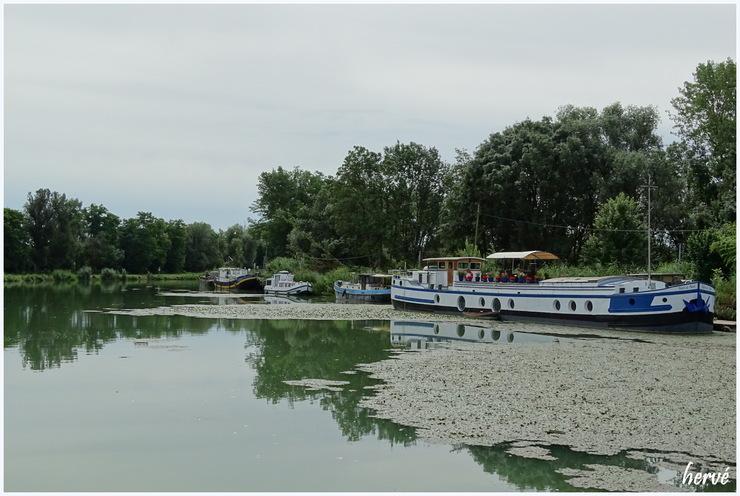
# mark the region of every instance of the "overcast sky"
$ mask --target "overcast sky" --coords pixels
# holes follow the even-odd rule
[[[470,5],[257,5],[93,5],[4,5],[4,206],[21,210],[29,193],[44,187],[80,200],[85,207],[97,203],[125,220],[143,210],[163,219],[210,223],[217,231],[256,217],[249,209],[257,197],[258,174],[281,166],[334,175],[353,145],[379,152],[399,141],[437,148],[446,162],[454,163],[456,147],[472,152],[491,134],[528,118],[539,120],[566,104],[602,108],[612,103],[656,107],[663,118],[659,131],[666,144],[674,139],[668,113],[682,83],[691,80],[698,63],[736,59],[736,5],[731,3],[710,5],[666,4]]]

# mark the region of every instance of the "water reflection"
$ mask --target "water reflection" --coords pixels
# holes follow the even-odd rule
[[[105,313],[110,309],[148,308],[158,306],[194,303],[194,298],[206,298],[210,304],[250,303],[261,299],[242,296],[202,296],[190,290],[178,291],[165,286],[73,285],[66,286],[5,288],[5,349],[17,349],[23,367],[35,371],[49,371],[78,360],[80,354],[97,355],[108,345],[120,340],[132,340],[132,348],[142,351],[154,340],[172,340],[188,336],[231,333],[244,336],[243,362],[240,350],[236,360],[249,366],[252,396],[273,405],[286,403],[292,407],[300,403],[317,406],[330,413],[345,442],[381,439],[393,446],[418,446],[416,429],[373,417],[373,410],[357,407],[363,396],[370,394],[378,382],[356,369],[358,364],[384,360],[403,349],[429,349],[452,340],[493,345],[538,341],[544,345],[565,338],[459,323],[367,320],[361,321],[264,320],[215,319],[156,315],[140,316]],[[609,465],[656,474],[666,470],[660,463],[622,453],[611,457],[586,454],[558,446],[546,446],[554,460],[526,458],[509,453],[510,445],[487,446],[453,446],[455,453],[465,452],[486,474],[493,474],[521,490],[581,491],[567,483],[568,477],[556,471],[561,468],[583,468],[590,464]],[[312,390],[285,382],[315,379],[347,382],[340,390]],[[6,402],[13,403],[19,387],[6,375]],[[691,489],[735,491],[735,480],[728,486],[707,486]],[[131,408],[120,413],[124,417],[143,407],[112,403],[118,408]],[[23,449],[6,442],[6,460]],[[167,378],[167,357],[162,355],[162,363],[155,373]],[[28,426],[6,425],[6,429],[33,429]],[[211,367],[217,375],[221,364],[213,363]],[[669,474],[677,487],[681,484],[674,474]],[[83,434],[87,426],[72,426]],[[54,450],[61,451],[69,447],[53,445]],[[161,439],[152,439],[152,443],[167,443]],[[48,423],[53,430],[54,419],[49,417]],[[419,468],[409,464],[408,473]],[[219,381],[232,379],[216,375]],[[668,457],[655,452],[654,458]]]
[[[285,400],[292,404],[299,401],[318,401],[322,409],[329,411],[348,441],[358,441],[364,436],[372,435],[395,444],[410,445],[416,440],[414,430],[371,416],[373,412],[357,406],[363,395],[369,392],[368,388],[378,383],[363,373],[356,373],[355,366],[359,363],[379,361],[388,358],[386,321],[321,321],[263,320],[258,322],[252,333],[248,335],[247,360],[257,372],[253,387],[254,395],[276,403]],[[343,381],[350,383],[340,391],[312,391],[300,386],[291,386],[284,382],[304,379],[317,379]]]
[[[102,349],[105,344],[121,338],[146,338],[177,337],[184,333],[203,334],[212,326],[207,320],[195,320],[177,316],[125,316],[105,313],[106,310],[129,308],[148,308],[165,304],[164,298],[157,296],[158,289],[153,287],[112,284],[113,285],[25,286],[4,290],[4,346],[19,348],[23,361],[23,366],[35,370],[54,368],[77,359],[78,353],[95,354]]]
[[[402,347],[415,350],[436,348],[443,344],[456,341],[474,343],[499,344],[527,342],[551,343],[569,339],[552,336],[492,328],[453,322],[394,321],[390,325],[391,341],[392,346]]]

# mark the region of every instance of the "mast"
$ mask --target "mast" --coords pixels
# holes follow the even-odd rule
[[[647,267],[648,283],[651,284],[651,190],[657,187],[651,184],[651,176],[652,175],[648,174],[648,184],[641,187],[647,188],[648,198],[647,230]]]

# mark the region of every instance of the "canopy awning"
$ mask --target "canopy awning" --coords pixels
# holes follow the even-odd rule
[[[512,259],[535,260],[558,260],[557,256],[551,253],[542,251],[522,251],[518,252],[497,252],[486,257],[489,259]]]

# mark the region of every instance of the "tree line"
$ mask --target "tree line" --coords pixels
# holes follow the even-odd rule
[[[65,194],[39,188],[35,193],[29,193],[23,211],[4,208],[4,257],[5,271],[10,273],[27,272],[50,272],[54,270],[76,270],[87,267],[96,272],[109,268],[134,274],[198,272],[218,267],[226,260],[236,265],[245,266],[254,260],[259,250],[260,243],[251,237],[244,226],[235,225],[224,231],[215,232],[208,223],[197,222],[187,225],[181,220],[166,221],[147,212],[139,212],[135,218],[122,219],[102,206],[94,204],[84,208],[79,200],[67,198]]]
[[[81,267],[121,267],[132,273],[208,270],[229,261],[241,266],[260,265],[263,260],[284,257],[310,260],[313,267],[355,266],[385,268],[415,265],[425,256],[452,255],[466,250],[484,254],[500,250],[544,249],[555,253],[568,262],[646,268],[648,207],[650,211],[650,244],[654,264],[681,259],[693,263],[697,277],[708,280],[716,268],[729,277],[735,267],[736,165],[736,69],[734,61],[700,63],[692,81],[684,82],[669,114],[678,140],[665,147],[656,132],[660,117],[655,107],[624,106],[618,102],[601,109],[565,105],[552,117],[519,122],[491,135],[472,153],[459,149],[454,164],[444,163],[436,148],[413,143],[395,143],[378,152],[358,145],[349,151],[334,176],[280,167],[259,176],[258,198],[250,208],[257,218],[217,233],[207,224],[162,220],[142,211],[133,219],[121,219],[97,204],[84,208],[79,201],[42,188],[29,196],[22,212],[5,208],[5,268],[7,272]]]

